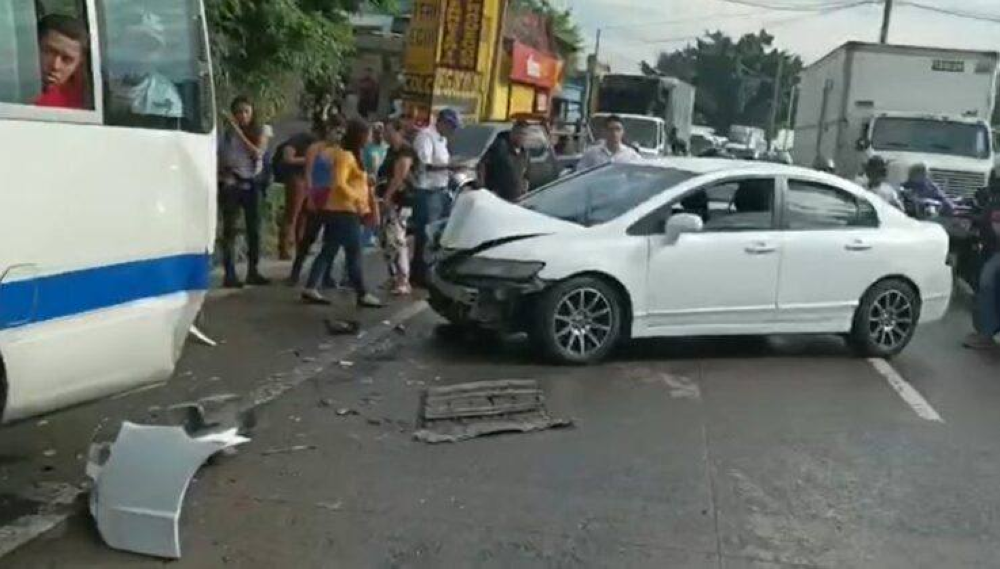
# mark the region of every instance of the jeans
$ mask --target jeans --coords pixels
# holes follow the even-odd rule
[[[251,181],[237,181],[236,183],[224,185],[219,192],[219,205],[222,215],[222,248],[225,279],[231,281],[237,279],[235,267],[235,240],[238,232],[236,226],[240,211],[242,209],[245,221],[246,240],[248,249],[248,275],[256,274],[260,257],[260,210],[259,206],[261,195]]]
[[[425,282],[427,269],[426,262],[424,257],[428,239],[426,230],[429,225],[449,216],[452,204],[451,197],[445,188],[439,188],[428,190],[414,190],[413,222],[415,234],[414,239],[414,255],[411,270],[411,277],[418,283]]]
[[[1000,315],[998,311],[1000,304],[998,300],[1000,273],[1000,253],[994,253],[985,263],[981,270],[979,280],[979,286],[976,296],[976,302],[974,318],[974,324],[978,333],[985,336],[993,336],[1000,332]]]
[[[323,245],[322,249],[313,262],[306,285],[306,289],[316,289],[323,278],[328,272],[339,250],[343,248],[345,252],[348,277],[352,286],[359,297],[364,296],[366,292],[362,269],[362,252],[361,219],[359,215],[347,212],[324,212],[320,214],[323,225]]]

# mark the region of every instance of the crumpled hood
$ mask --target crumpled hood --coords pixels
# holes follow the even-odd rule
[[[463,191],[459,196],[454,205],[446,227],[440,239],[440,244],[444,249],[462,250],[471,249],[484,243],[523,236],[541,235],[569,231],[580,231],[584,227],[534,212],[506,201],[487,190]]]

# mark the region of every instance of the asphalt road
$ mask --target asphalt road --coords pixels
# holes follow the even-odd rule
[[[2,567],[155,567],[162,561],[111,551],[99,539],[80,499],[65,506],[82,474],[82,453],[97,425],[111,431],[124,416],[141,420],[153,406],[227,390],[268,400],[252,443],[202,469],[188,494],[181,525],[184,557],[172,567],[654,567],[771,568],[788,567],[929,568],[1000,567],[1000,436],[1000,382],[995,373],[1000,354],[971,353],[957,346],[967,327],[967,309],[958,305],[943,323],[925,327],[909,351],[890,365],[853,358],[836,338],[749,338],[642,342],[622,351],[611,362],[587,369],[541,365],[525,343],[456,335],[420,304],[403,303],[366,315],[363,338],[332,339],[319,324],[326,311],[298,306],[288,290],[273,286],[211,301],[205,328],[227,343],[215,349],[190,345],[178,376],[166,387],[69,411],[0,432],[0,503],[0,539],[45,521],[56,527],[0,559]],[[551,415],[575,419],[575,428],[483,438],[456,444],[428,445],[412,440],[420,392],[428,386],[494,379],[537,379],[545,390]],[[266,451],[303,445],[316,448],[281,455]]]

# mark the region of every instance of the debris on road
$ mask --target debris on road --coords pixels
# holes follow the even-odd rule
[[[354,416],[360,414],[356,410],[348,408],[341,408],[336,411],[337,415],[342,417],[347,416]]]
[[[177,559],[181,557],[179,530],[179,520],[187,488],[201,465],[215,454],[249,442],[249,438],[241,435],[253,422],[252,415],[238,411],[235,397],[225,395],[173,407],[169,410],[183,422],[179,425],[141,425],[124,421],[115,442],[92,444],[86,472],[94,483],[90,498],[90,510],[102,539],[112,548],[156,557]]]
[[[189,331],[191,335],[195,337],[198,341],[207,346],[212,347],[217,347],[218,343],[214,340],[210,338],[197,328],[196,326],[192,325]]]
[[[342,360],[337,363],[342,367],[347,368],[353,367],[354,366],[354,362],[346,360]]]
[[[317,502],[316,505],[319,508],[331,511],[340,511],[344,504],[340,501],[331,503],[327,502]]]
[[[482,436],[514,432],[525,433],[541,430],[574,426],[573,420],[554,419],[546,411],[544,394],[534,380],[505,380],[501,381],[468,383],[444,387],[427,388],[421,395],[421,407],[418,419],[418,430],[413,434],[416,440],[428,443],[458,442]]]
[[[50,458],[56,456],[57,452],[55,449],[48,449],[42,452],[43,457]]]
[[[360,330],[360,323],[352,320],[339,320],[325,319],[324,323],[327,330],[330,335],[356,335]]]
[[[283,454],[289,454],[299,452],[316,450],[317,446],[309,444],[310,445],[297,445],[289,447],[268,449],[261,452],[261,456],[269,456]]]

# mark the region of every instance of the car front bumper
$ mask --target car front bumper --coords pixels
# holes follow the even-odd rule
[[[496,280],[473,282],[456,282],[442,275],[439,264],[435,264],[430,270],[429,288],[430,296],[429,303],[436,312],[455,323],[472,323],[486,328],[509,331],[522,330],[526,327],[525,308],[533,297],[545,288],[546,284],[539,279],[523,282]]]

